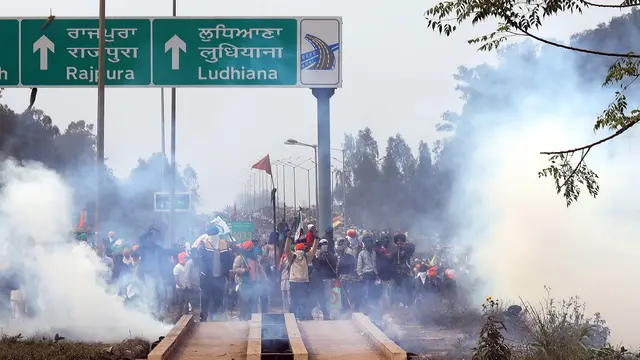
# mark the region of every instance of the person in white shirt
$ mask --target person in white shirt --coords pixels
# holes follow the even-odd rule
[[[360,280],[360,286],[362,293],[356,306],[357,310],[361,311],[363,304],[365,309],[370,309],[373,305],[373,287],[378,279],[376,259],[376,253],[374,249],[373,239],[370,237],[364,237],[363,240],[364,248],[358,255],[357,259],[356,272]]]
[[[178,262],[173,269],[173,274],[176,285],[178,296],[178,302],[181,315],[188,313],[189,303],[189,283],[187,275],[187,270],[185,266],[187,262],[187,257],[186,252],[183,252],[178,255]]]

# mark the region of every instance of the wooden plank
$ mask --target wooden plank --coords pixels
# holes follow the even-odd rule
[[[365,334],[368,338],[388,360],[407,360],[407,353],[394,342],[387,337],[379,328],[372,323],[368,316],[367,316],[362,313],[352,313],[352,321],[357,328]]]
[[[308,360],[309,356],[308,351],[302,339],[299,327],[294,314],[292,313],[284,313],[285,324],[286,328],[290,346],[295,360]]]
[[[193,315],[183,315],[162,341],[152,350],[148,356],[148,360],[167,360],[175,350],[179,343],[187,337],[194,323],[194,319]]]

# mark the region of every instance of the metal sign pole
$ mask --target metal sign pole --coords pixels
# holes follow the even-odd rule
[[[335,89],[329,88],[313,88],[312,92],[317,101],[317,156],[318,182],[317,186],[319,194],[318,222],[315,227],[321,232],[331,225],[331,174],[330,151],[330,98],[335,94]]]
[[[104,146],[105,148],[104,135],[105,105],[105,36],[106,0],[100,0],[99,5],[99,27],[98,72],[97,121],[96,180],[95,219],[94,229],[95,233],[94,241],[98,242],[99,236],[100,218],[101,186],[104,164]]]
[[[169,247],[175,240],[175,202],[176,180],[176,173],[177,169],[176,162],[176,88],[172,86],[171,91],[171,144],[171,173],[170,196],[171,196],[170,203],[169,226],[169,238],[167,240]],[[177,0],[173,0],[173,9],[172,16],[177,16]]]

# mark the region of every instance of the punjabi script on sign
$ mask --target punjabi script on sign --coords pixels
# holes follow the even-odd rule
[[[264,56],[270,56],[271,58],[278,59],[282,58],[283,47],[237,47],[231,44],[225,43],[221,43],[215,47],[199,47],[200,55],[207,62],[213,64],[217,62],[222,58],[237,58],[241,57],[254,58],[260,58]],[[199,37],[204,44],[212,41],[212,39],[224,39],[247,38],[251,39],[255,36],[259,36],[265,39],[273,39],[280,34],[283,29],[279,28],[251,28],[247,29],[237,28],[227,28],[222,23],[213,28],[199,28]]]

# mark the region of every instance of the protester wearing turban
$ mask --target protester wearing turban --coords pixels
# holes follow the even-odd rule
[[[313,245],[307,254],[305,251],[305,244],[295,244],[295,251],[291,251],[291,237],[288,237],[285,244],[285,248],[287,251],[287,259],[290,265],[289,272],[289,281],[291,301],[291,312],[300,320],[311,320],[312,318],[308,302],[309,294],[309,265],[312,261],[315,255],[319,239],[314,235]]]
[[[259,294],[258,284],[262,281],[266,280],[265,272],[257,258],[255,244],[251,241],[245,241],[239,245],[240,253],[234,261],[233,267],[233,271],[239,283],[239,290],[241,301],[240,316],[240,320],[249,320],[252,313],[257,312],[257,301]]]

